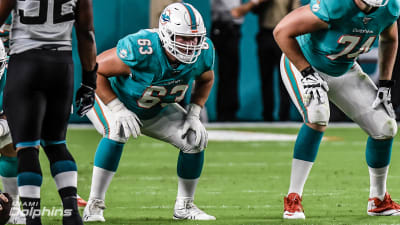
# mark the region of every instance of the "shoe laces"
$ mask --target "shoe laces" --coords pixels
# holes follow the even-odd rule
[[[177,210],[185,210],[186,212],[191,214],[192,215],[197,215],[205,213],[201,210],[194,204],[192,199],[188,200],[184,200],[183,205],[183,207]]]
[[[377,206],[379,207],[380,205],[384,206],[389,207],[393,209],[400,209],[400,205],[397,203],[393,201],[388,193],[386,193],[385,196],[384,200]]]
[[[90,210],[94,211],[98,211],[106,209],[106,207],[104,201],[99,199],[94,199],[91,205],[90,206]]]
[[[301,203],[301,197],[299,197],[299,195],[291,193],[291,194],[287,195],[289,196],[285,198],[285,211],[294,212],[299,211],[303,211],[303,209]]]

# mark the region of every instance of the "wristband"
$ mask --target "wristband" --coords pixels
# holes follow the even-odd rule
[[[309,76],[307,75],[311,74],[315,73],[315,70],[310,66],[306,68],[301,71],[301,75],[304,77]]]
[[[93,89],[96,89],[96,83],[97,73],[98,65],[96,62],[95,68],[91,71],[85,71],[83,68],[82,73],[82,84],[89,87]]]
[[[188,116],[200,117],[200,113],[202,109],[202,107],[194,103],[191,103],[190,105],[189,103]]]
[[[379,87],[385,87],[390,88],[394,86],[395,84],[395,80],[379,80]]]

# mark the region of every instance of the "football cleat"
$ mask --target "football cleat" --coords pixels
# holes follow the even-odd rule
[[[86,222],[92,222],[96,221],[105,222],[105,219],[103,215],[103,212],[106,207],[104,201],[105,200],[95,199],[89,199],[89,200],[84,210],[83,215],[83,221]]]
[[[87,202],[77,194],[77,201],[78,207],[85,207],[87,204]]]
[[[10,224],[26,224],[26,220],[25,215],[21,210],[20,207],[19,200],[18,198],[17,200],[13,201],[11,210],[10,211],[10,218],[7,223]]]
[[[188,219],[189,220],[217,220],[214,216],[206,214],[205,212],[201,210],[193,203],[193,199],[188,198],[190,199],[181,199],[179,200],[177,199],[175,204],[174,211],[173,219],[180,220]]]
[[[302,198],[296,193],[291,193],[286,197],[284,197],[284,211],[283,218],[286,219],[305,219],[305,215],[304,212],[303,207],[301,204]]]
[[[400,216],[400,205],[392,200],[389,194],[386,191],[383,201],[382,201],[378,198],[370,198],[368,202],[368,207],[367,211],[368,215],[373,216]]]

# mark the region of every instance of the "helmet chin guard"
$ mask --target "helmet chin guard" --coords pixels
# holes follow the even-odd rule
[[[165,50],[182,63],[191,64],[196,62],[198,57],[201,53],[205,41],[206,29],[201,14],[191,5],[187,3],[174,3],[167,6],[162,13],[159,20],[158,34]],[[177,41],[177,36],[181,36],[187,38],[193,38],[197,39],[197,42],[193,44],[184,43]]]
[[[382,7],[386,5],[388,5],[386,4],[390,1],[388,0],[362,0],[363,2],[369,6],[374,7]]]

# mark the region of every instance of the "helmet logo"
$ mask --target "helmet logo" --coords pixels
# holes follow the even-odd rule
[[[168,9],[169,10],[165,10],[162,14],[160,18],[160,23],[163,24],[167,24],[165,23],[170,22],[170,10]]]

